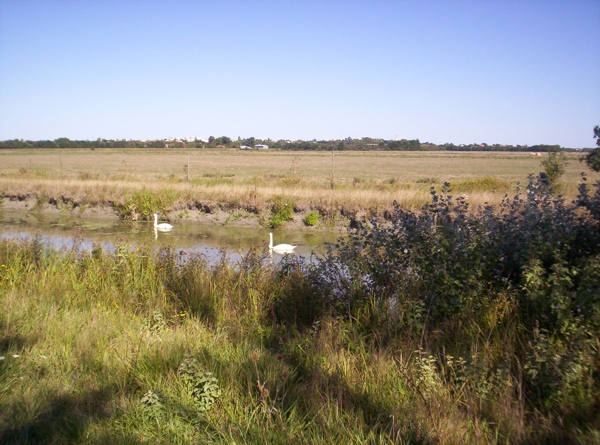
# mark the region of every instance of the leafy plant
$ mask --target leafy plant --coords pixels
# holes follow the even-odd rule
[[[306,215],[303,220],[305,225],[310,226],[315,226],[319,221],[319,216],[318,212],[314,211],[312,211]]]
[[[269,220],[269,226],[273,228],[281,227],[287,222],[293,220],[293,216],[294,204],[292,200],[286,198],[281,196],[276,196],[271,208],[271,217]]]
[[[158,391],[148,390],[142,397],[140,400],[140,404],[143,408],[146,411],[150,414],[155,417],[161,414],[164,408],[164,399],[162,395]]]
[[[596,125],[594,128],[594,137],[596,141],[597,148],[593,149],[591,152],[586,155],[585,160],[586,163],[590,169],[597,172],[600,171],[600,126]]]
[[[490,328],[490,338],[502,329],[503,322],[519,322],[519,338],[512,347],[520,361],[503,368],[515,373],[511,378],[518,381],[524,363],[527,374],[524,390],[537,409],[542,407],[557,411],[589,405],[595,399],[591,393],[594,357],[598,357],[590,332],[596,332],[600,325],[599,303],[600,281],[600,183],[595,185],[596,193],[591,195],[586,184],[581,184],[579,200],[569,204],[561,197],[555,197],[540,178],[531,178],[524,196],[518,191],[513,198],[506,197],[498,208],[488,205],[472,210],[464,198],[453,199],[446,184],[439,195],[432,187],[432,201],[418,214],[396,205],[390,222],[372,218],[369,225],[362,225],[330,250],[314,272],[313,282],[329,300],[330,307],[361,321],[364,330],[384,342],[400,336],[413,336],[417,339],[436,338],[435,330],[440,326],[448,326],[461,341],[478,341],[481,331],[470,327],[488,325],[488,314],[501,314],[500,308],[508,304],[511,316],[499,318]],[[418,303],[426,312],[425,317],[410,317]],[[500,372],[498,366],[488,364],[484,374]]]
[[[124,219],[128,219],[136,221],[150,218],[153,213],[165,213],[167,207],[175,201],[175,193],[167,191],[162,191],[157,194],[144,187],[141,191],[134,192],[130,197],[126,199],[124,204],[117,206],[117,211]]]
[[[212,373],[203,369],[199,361],[193,357],[187,357],[180,365],[177,372],[180,378],[186,385],[201,411],[206,411],[210,409],[215,402],[221,395],[221,391],[218,385],[218,380],[214,377]]]
[[[543,184],[548,186],[550,190],[556,189],[560,178],[565,172],[565,167],[567,163],[564,154],[561,152],[553,151],[549,153],[547,158],[541,161],[541,164],[544,169],[544,175],[541,177],[545,180]]]

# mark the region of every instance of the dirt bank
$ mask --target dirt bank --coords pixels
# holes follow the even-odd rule
[[[193,221],[200,223],[239,226],[269,226],[272,215],[271,209],[262,209],[235,207],[228,203],[222,203],[210,201],[180,202],[161,213],[161,219],[167,221],[176,221],[180,220]],[[86,202],[62,196],[52,197],[40,196],[34,193],[7,193],[0,200],[0,209],[24,210],[47,213],[64,213],[76,216],[88,216],[119,219],[151,219],[152,215],[145,215],[125,216],[120,213],[118,202]],[[312,207],[308,205],[297,205],[294,209],[292,219],[285,222],[281,228],[304,228],[312,230],[345,230],[367,216],[365,210],[340,208],[330,209]],[[306,218],[311,212],[318,215],[316,224],[312,225],[306,224]]]

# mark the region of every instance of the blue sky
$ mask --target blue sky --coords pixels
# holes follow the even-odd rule
[[[404,138],[437,143],[559,144],[565,147],[593,147],[593,125],[600,125],[600,0],[359,1],[213,0],[0,0],[0,139],[98,139],[147,139],[192,136],[219,136],[281,139]]]

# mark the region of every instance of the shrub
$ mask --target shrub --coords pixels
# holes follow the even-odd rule
[[[496,178],[490,177],[483,177],[467,180],[459,181],[452,183],[451,188],[453,192],[507,192],[510,190],[511,186],[510,182]]]
[[[126,199],[125,203],[117,207],[117,211],[124,219],[137,220],[142,220],[148,218],[154,213],[164,213],[169,205],[170,205],[176,200],[174,193],[167,191],[161,191],[158,195],[145,188],[140,191],[134,192],[130,197]]]
[[[269,221],[269,227],[276,228],[282,226],[288,221],[293,220],[293,213],[294,205],[293,201],[281,196],[277,196],[279,197],[275,197],[273,204],[271,208],[272,215]]]
[[[312,211],[306,215],[303,221],[305,225],[310,226],[315,226],[319,221],[319,216],[318,212],[314,211]]]
[[[565,167],[567,163],[564,154],[561,152],[554,151],[549,153],[547,158],[541,161],[541,165],[544,169],[544,175],[547,185],[550,190],[556,189],[560,178],[565,172]]]
[[[512,372],[512,381],[523,381],[523,389],[532,407],[556,413],[580,411],[600,401],[591,388],[598,388],[593,376],[600,371],[600,358],[595,339],[600,333],[600,214],[600,182],[595,185],[596,193],[591,195],[586,184],[581,184],[579,200],[570,204],[551,194],[539,178],[531,178],[524,196],[518,190],[513,199],[507,196],[497,208],[489,205],[471,211],[464,198],[453,199],[446,184],[439,195],[432,187],[432,201],[419,213],[405,210],[395,203],[391,222],[375,219],[353,231],[347,240],[340,239],[338,246],[330,246],[328,253],[318,265],[313,279],[333,309],[358,321],[370,336],[381,342],[406,337],[422,342],[428,338],[435,343],[436,332],[442,328],[453,334],[443,341],[444,348],[453,347],[463,350],[482,341],[482,327],[490,326],[485,342],[497,338],[499,355],[490,357],[487,373],[500,372],[500,366]],[[494,314],[496,322],[489,324],[489,314]]]

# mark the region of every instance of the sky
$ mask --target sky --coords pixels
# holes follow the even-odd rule
[[[594,147],[593,127],[600,124],[600,0],[344,0],[0,0],[0,140],[105,139],[154,139],[220,136],[236,138],[325,140],[347,138],[418,139],[422,142],[466,144],[475,143],[526,145],[554,144],[572,148]]]

